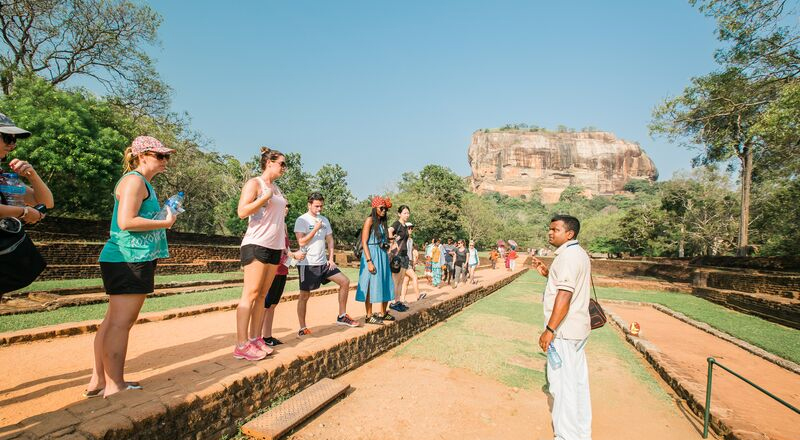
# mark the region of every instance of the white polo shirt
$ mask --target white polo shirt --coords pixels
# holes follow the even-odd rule
[[[555,331],[558,338],[583,340],[588,337],[591,329],[588,306],[589,306],[591,278],[591,265],[589,256],[576,240],[571,240],[561,245],[555,252],[555,258],[550,267],[543,298],[544,316],[544,323],[547,324],[551,316],[558,291],[563,290],[573,293],[570,303],[569,311]]]

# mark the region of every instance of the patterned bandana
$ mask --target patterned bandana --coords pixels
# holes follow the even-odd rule
[[[389,210],[391,208],[392,204],[389,198],[387,196],[386,198],[379,196],[374,196],[371,203],[372,208],[385,207]]]

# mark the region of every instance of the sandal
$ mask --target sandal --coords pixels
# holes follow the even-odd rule
[[[125,382],[126,386],[125,390],[141,390],[144,388],[137,382]]]
[[[83,397],[88,399],[89,398],[101,397],[104,390],[104,388],[98,388],[100,389],[90,390],[84,390],[82,394]]]
[[[423,292],[424,293],[420,293],[420,295],[418,297],[417,301],[424,299],[427,295],[427,293]]]
[[[381,318],[382,320],[387,321],[394,321],[397,319],[388,312],[386,312]]]

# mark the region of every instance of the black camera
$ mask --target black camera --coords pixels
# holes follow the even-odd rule
[[[380,246],[380,248],[386,251],[388,251],[390,247],[390,244],[387,242],[381,242],[379,246]]]

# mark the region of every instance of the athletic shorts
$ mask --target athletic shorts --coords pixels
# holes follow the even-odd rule
[[[117,262],[100,262],[101,276],[106,293],[111,295],[120,294],[146,294],[154,292],[154,277],[157,260],[137,263]]]
[[[398,254],[398,256],[401,260],[401,268],[403,269],[407,269],[411,268],[410,259],[408,255],[406,254]]]
[[[328,264],[323,265],[316,265],[312,266],[306,265],[302,266],[298,266],[300,290],[305,291],[312,291],[318,289],[322,284],[326,284],[330,282],[330,277],[335,275],[341,273],[338,267],[330,269]]]
[[[270,264],[277,265],[280,263],[281,255],[283,251],[281,250],[272,249],[253,244],[249,244],[240,247],[241,266],[249,265],[254,259],[264,264]]]
[[[275,276],[265,299],[265,308],[270,308],[271,305],[275,305],[279,303],[282,295],[284,291],[287,279],[287,275],[275,275]]]

